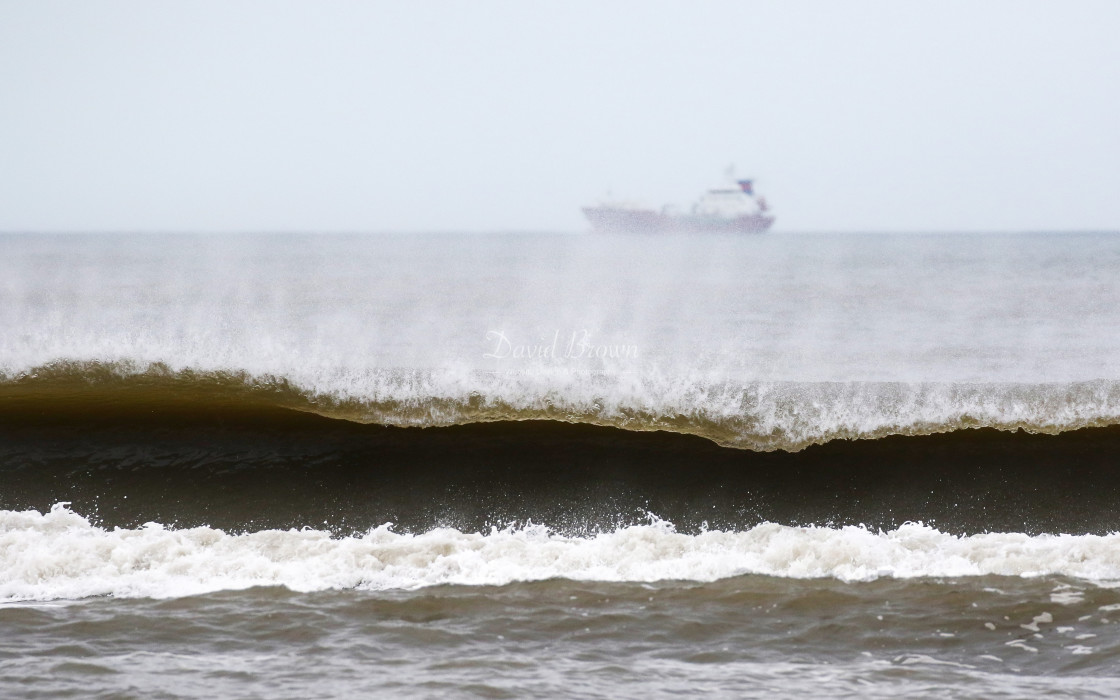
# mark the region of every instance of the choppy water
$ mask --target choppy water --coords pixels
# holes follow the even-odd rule
[[[556,236],[5,236],[0,244],[0,599],[0,683],[6,695],[332,697],[352,694],[624,697],[674,694],[986,697],[1114,695],[1120,687],[1120,538],[1117,523],[1120,384],[1120,238],[1104,234],[705,237]]]
[[[1120,660],[1120,593],[1059,577],[1028,578],[988,576],[910,581],[843,582],[833,579],[803,581],[765,576],[743,576],[711,582],[611,583],[560,579],[493,586],[441,586],[416,590],[299,592],[277,587],[163,599],[92,598],[74,602],[0,607],[0,621],[9,633],[0,638],[0,668],[8,689],[31,690],[54,697],[89,697],[97,688],[131,697],[336,697],[359,694],[393,697],[655,697],[697,694],[744,697],[1037,697],[1110,697],[1120,689],[1115,673]]]

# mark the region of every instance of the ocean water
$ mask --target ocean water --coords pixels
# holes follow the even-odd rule
[[[851,234],[658,237],[615,235],[5,235],[0,240],[0,690],[5,697],[640,697],[702,694],[733,697],[1023,697],[1110,697],[1120,687],[1120,235],[1038,234]]]

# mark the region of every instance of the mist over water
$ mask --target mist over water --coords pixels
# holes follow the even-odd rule
[[[410,236],[7,236],[3,263],[3,366],[9,373],[61,359],[168,363],[173,368],[236,370],[318,382],[313,388],[360,393],[363,373],[390,368],[505,371],[548,368],[576,376],[589,372],[752,381],[841,382],[1072,382],[1117,377],[1120,293],[1113,282],[1120,260],[1115,238],[1108,234],[720,236],[703,237],[458,235]],[[513,357],[512,349],[555,345],[558,357]],[[636,352],[614,363],[589,348],[636,347]],[[510,343],[504,346],[487,333],[503,333]]]
[[[1115,690],[1119,566],[1115,501],[1120,411],[1120,245],[1108,234],[683,236],[433,235],[420,236],[3,236],[0,243],[0,622],[15,633],[0,648],[52,660],[25,668],[0,660],[7,683],[51,672],[43,692],[76,693],[96,677],[110,695],[123,677],[150,695],[169,691],[172,678],[206,677],[223,696],[249,694],[252,674],[268,668],[281,695],[389,689],[433,698],[449,689],[498,697],[561,692],[535,658],[549,654],[588,680],[587,695],[640,695],[651,690],[799,694],[819,683],[866,697],[865,684],[916,697],[948,684],[978,697],[1038,687],[1072,695]],[[358,672],[387,658],[408,673],[398,677]],[[180,619],[184,629],[165,638],[152,624],[159,616]],[[322,673],[287,669],[295,656],[317,657]]]

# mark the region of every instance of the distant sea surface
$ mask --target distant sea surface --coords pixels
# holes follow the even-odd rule
[[[634,697],[1111,697],[1120,688],[1120,234],[772,234],[729,236],[465,234],[391,235],[3,235],[0,250],[0,692],[4,697]]]

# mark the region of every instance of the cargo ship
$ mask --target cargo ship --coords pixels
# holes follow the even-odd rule
[[[603,203],[582,209],[595,232],[660,233],[763,233],[775,222],[765,199],[755,195],[752,179],[730,180],[727,184],[707,190],[693,206],[690,213],[679,213],[669,205],[657,210],[627,203]]]

